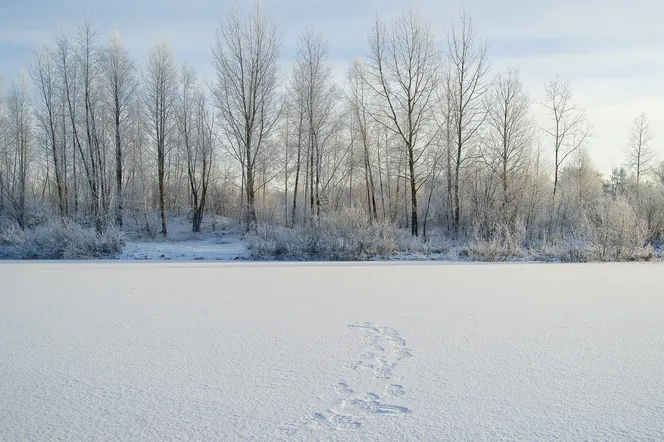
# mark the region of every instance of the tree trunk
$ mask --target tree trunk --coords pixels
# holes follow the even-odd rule
[[[165,171],[164,146],[160,141],[160,146],[158,146],[158,175],[159,197],[159,203],[161,219],[161,224],[162,228],[161,233],[165,238],[167,235],[166,210],[165,203]]]
[[[115,123],[115,141],[116,149],[115,156],[116,162],[115,166],[116,190],[116,197],[115,220],[117,227],[122,228],[123,226],[123,222],[122,213],[123,209],[122,170],[122,150],[120,132],[120,111],[119,104],[116,98]]]
[[[417,197],[416,193],[417,191],[415,174],[414,167],[414,157],[413,146],[409,144],[407,147],[408,151],[408,161],[410,180],[411,204],[411,234],[416,237],[419,236],[418,225],[418,214]]]
[[[292,217],[291,215],[291,227],[295,227],[294,226],[296,222],[297,208],[297,199],[299,180],[301,164],[301,123],[298,138],[297,163],[296,164],[295,180],[293,192]]]

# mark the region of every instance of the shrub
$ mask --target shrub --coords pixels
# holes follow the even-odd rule
[[[36,260],[45,259],[53,260],[62,259],[98,259],[111,257],[121,252],[124,246],[124,239],[121,231],[110,226],[103,234],[97,233],[94,229],[86,228],[69,221],[60,221],[38,226],[33,229],[23,231],[14,226],[5,228],[0,231],[0,259],[32,259]]]
[[[262,225],[246,236],[247,243],[251,256],[255,259],[329,260],[341,261],[360,260],[392,254],[398,250],[397,243],[402,240],[401,234],[395,226],[387,222],[377,222],[369,223],[366,218],[366,214],[358,210],[348,209],[336,214],[331,214],[315,220],[311,223],[291,229]]]
[[[647,244],[643,249],[639,250],[634,258],[639,261],[657,261],[660,257],[656,249],[651,244]]]
[[[645,222],[637,216],[636,212],[624,197],[615,198],[601,198],[594,207],[590,208],[586,214],[583,227],[583,232],[588,246],[598,260],[602,261],[613,260],[618,261],[635,259],[643,250],[649,233]]]
[[[503,222],[497,222],[494,226],[491,239],[481,239],[477,228],[475,229],[474,238],[468,245],[460,250],[459,256],[463,258],[467,257],[474,260],[485,261],[505,261],[511,258],[520,258],[524,256],[523,248],[526,237],[526,232],[525,225],[518,221],[515,226],[511,227]]]
[[[570,242],[564,243],[559,242],[552,244],[544,243],[539,245],[536,249],[529,251],[535,261],[550,262],[577,263],[582,263],[594,260],[593,259],[586,246]]]

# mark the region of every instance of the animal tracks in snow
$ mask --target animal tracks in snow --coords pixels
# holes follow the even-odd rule
[[[358,374],[362,383],[383,384],[383,394],[389,401],[382,400],[380,395],[370,391],[363,393],[359,392],[342,379],[332,387],[337,397],[331,407],[322,412],[316,412],[299,422],[289,424],[282,428],[283,436],[294,436],[301,428],[339,430],[360,428],[367,419],[386,415],[402,416],[411,413],[411,409],[405,406],[387,403],[407,395],[403,385],[391,382],[396,368],[401,361],[412,356],[411,350],[407,348],[405,339],[394,328],[377,326],[368,322],[350,324],[348,327],[362,332],[360,341],[364,347],[360,352],[356,360],[346,364],[347,368]]]
[[[411,350],[406,347],[406,342],[397,331],[389,327],[379,327],[370,323],[366,323],[352,324],[347,327],[361,329],[363,333],[361,341],[365,347],[364,351],[360,354],[358,360],[348,363],[347,367],[354,370],[361,369],[367,369],[371,371],[376,379],[388,380],[393,376],[393,371],[399,362],[404,359],[412,356]]]

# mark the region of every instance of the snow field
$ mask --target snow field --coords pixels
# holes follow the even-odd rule
[[[115,440],[211,439],[227,440],[656,440],[664,438],[664,294],[664,264],[448,264],[402,263],[324,264],[60,262],[56,263],[2,263],[0,267],[0,440],[110,439]]]

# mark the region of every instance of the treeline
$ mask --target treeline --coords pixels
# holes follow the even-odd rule
[[[221,21],[210,55],[215,77],[203,80],[188,63],[177,61],[167,41],[156,42],[144,63],[133,58],[116,32],[106,39],[89,22],[38,47],[26,74],[13,82],[0,100],[0,213],[26,229],[58,216],[104,231],[108,226],[121,227],[128,220],[146,232],[167,235],[167,214],[190,213],[193,231],[199,231],[205,213],[238,218],[251,230],[261,225],[314,226],[326,217],[348,209],[363,211],[366,223],[386,223],[409,230],[413,236],[443,235],[447,238],[485,240],[518,234],[528,243],[543,243],[602,234],[621,216],[627,229],[642,229],[642,241],[661,239],[664,226],[664,164],[658,163],[647,115],[637,116],[630,129],[624,168],[616,169],[608,181],[595,169],[587,153],[593,130],[568,81],[556,74],[537,97],[528,96],[516,67],[493,73],[487,43],[477,37],[469,15],[463,15],[451,23],[445,36],[435,36],[430,22],[410,8],[391,20],[376,19],[367,36],[367,51],[350,63],[344,81],[334,78],[325,37],[311,31],[299,37],[293,71],[283,72],[280,59],[281,41],[277,23],[268,20],[259,6],[246,14],[235,11]],[[536,105],[546,111],[546,120],[536,124],[532,115]],[[150,212],[160,211],[161,225],[151,225]]]

